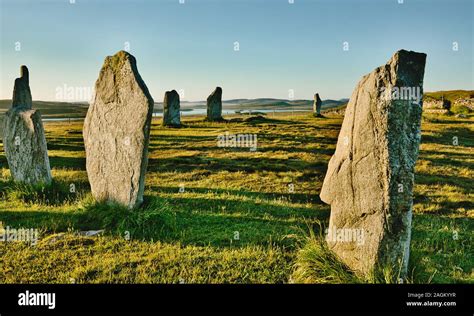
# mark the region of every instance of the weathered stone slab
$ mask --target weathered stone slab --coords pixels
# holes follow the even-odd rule
[[[45,135],[40,112],[32,109],[32,100],[31,91],[29,85],[29,75],[28,68],[22,64],[20,71],[21,76],[15,80],[12,102],[12,108],[8,110],[3,121],[3,140],[4,148],[10,171],[14,181],[36,185],[37,184],[49,184],[52,180]]]
[[[147,88],[138,71],[135,58],[123,50],[112,56],[108,56],[105,60],[95,87],[95,97],[89,108],[85,119],[83,132],[86,154],[86,168],[93,196],[98,200],[102,200],[118,202],[131,208],[142,203],[143,199],[145,174],[147,169],[149,136],[154,102]]]
[[[174,90],[170,91],[166,91],[163,104],[163,125],[168,126],[173,126],[177,127],[181,126],[180,115],[180,101],[179,94]]]
[[[49,184],[52,179],[45,135],[40,113],[38,110],[30,109],[18,106],[7,111],[4,122],[3,143],[10,171],[14,181],[36,185],[37,184]]]
[[[349,267],[364,274],[370,273],[380,266],[391,265],[404,276],[407,270],[410,243],[413,199],[414,168],[418,155],[421,134],[420,129],[422,109],[423,82],[426,54],[401,50],[394,54],[388,63],[362,78],[355,89],[348,104],[338,139],[336,150],[330,161],[320,196],[323,201],[331,205],[331,213],[329,226],[328,245]],[[401,97],[400,91],[409,91],[408,98]]]
[[[220,87],[216,87],[216,89],[211,93],[207,99],[207,120],[210,121],[221,121],[223,120],[222,115],[222,90]]]

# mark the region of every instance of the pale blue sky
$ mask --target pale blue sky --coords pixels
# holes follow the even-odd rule
[[[290,5],[287,0],[185,0],[185,4],[179,4],[179,0],[160,1],[144,0],[76,0],[75,5],[66,0],[0,0],[1,20],[0,99],[11,99],[14,78],[18,77],[20,64],[26,64],[30,70],[30,84],[34,100],[55,100],[57,86],[88,87],[93,86],[105,57],[123,49],[125,41],[130,43],[130,52],[137,58],[138,68],[156,102],[162,101],[165,90],[184,90],[184,100],[204,100],[217,85],[223,86],[223,99],[265,97],[288,98],[288,90],[293,89],[295,99],[310,99],[315,92],[319,92],[323,99],[349,97],[360,77],[386,62],[395,51],[402,48],[428,53],[425,77],[425,91],[474,88],[473,61],[473,20],[474,12],[472,0],[404,0],[402,5],[396,0],[296,0]],[[349,51],[342,50],[344,41],[349,42]],[[15,42],[21,42],[21,51],[15,51]],[[458,42],[459,50],[453,51],[453,42]],[[240,50],[234,51],[235,41],[239,42]]]

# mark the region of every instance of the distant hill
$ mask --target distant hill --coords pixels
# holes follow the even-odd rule
[[[313,104],[313,100],[306,100],[302,99],[294,100],[283,99],[267,98],[259,98],[255,99],[238,99],[222,101],[225,108],[238,108],[242,109],[255,108],[271,108],[294,107],[299,107],[304,108],[311,109]],[[339,106],[343,104],[347,103],[348,99],[334,100],[329,99],[323,101],[322,106],[324,108]]]
[[[431,98],[436,100],[440,100],[444,97],[445,100],[448,100],[452,102],[460,98],[474,98],[474,90],[450,90],[448,91],[426,92],[424,93],[424,97],[427,98]]]
[[[289,108],[297,110],[312,110],[313,100],[306,100],[302,99],[294,100],[270,98],[257,98],[255,99],[238,99],[224,100],[223,105],[224,109],[233,110],[251,110],[266,109],[268,110]],[[88,108],[88,104],[79,102],[75,103],[47,101],[33,101],[34,108],[41,111],[43,118],[57,118],[61,117],[76,118],[85,117]],[[448,100],[453,101],[459,98],[474,98],[474,90],[452,90],[448,91],[426,92],[423,97],[439,100],[443,97]],[[328,99],[322,101],[322,110],[343,108],[350,100],[346,98],[338,100]],[[201,109],[206,107],[206,101],[200,101],[192,102],[186,101],[181,101],[182,110],[197,109]],[[6,112],[11,106],[11,100],[0,100],[0,114]],[[161,111],[163,106],[161,102],[155,102],[155,111]]]
[[[269,98],[259,98],[257,99],[235,99],[223,101],[223,108],[231,110],[239,110],[278,109],[290,107],[296,109],[312,109],[313,100],[293,100]],[[88,107],[88,103],[76,103],[45,101],[33,101],[33,107],[41,111],[43,118],[68,117],[72,118],[79,117],[85,117]],[[339,106],[348,102],[346,98],[339,100],[323,100],[322,108],[329,108]],[[191,102],[183,101],[181,105],[183,109],[202,108],[206,107],[206,101]],[[11,106],[11,100],[0,100],[0,114],[6,112]],[[161,111],[163,106],[162,102],[155,102],[155,110]]]
[[[40,110],[43,118],[68,117],[72,118],[79,117],[85,117],[88,107],[88,103],[71,103],[65,102],[43,101],[33,101],[33,108]],[[0,114],[6,112],[11,106],[11,100],[0,100]]]

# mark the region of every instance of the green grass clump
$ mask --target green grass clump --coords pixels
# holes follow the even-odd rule
[[[311,230],[309,236],[303,239],[303,245],[296,255],[296,259],[292,276],[293,283],[307,283],[330,284],[362,283],[362,280],[337,258],[335,254],[328,248],[327,244],[322,235],[318,236]]]
[[[309,235],[301,240],[300,248],[297,254],[292,275],[292,281],[296,283],[338,284],[364,283],[381,284],[414,283],[414,271],[410,274],[402,278],[401,271],[401,264],[386,264],[380,265],[366,275],[353,271],[337,257],[335,253],[330,250],[323,235],[318,235],[311,229]],[[412,264],[417,264],[416,256],[410,259]]]
[[[94,227],[98,229],[105,229],[107,232],[128,238],[144,240],[168,240],[176,235],[176,214],[169,206],[166,200],[155,198],[151,198],[145,202],[142,206],[132,209],[126,207],[113,202],[96,202],[91,197],[87,197],[82,203],[81,211],[82,215],[79,221],[81,226]]]

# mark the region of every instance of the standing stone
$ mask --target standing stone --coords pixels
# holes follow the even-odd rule
[[[152,114],[154,102],[148,90],[137,69],[135,57],[124,51],[120,51],[113,56],[107,56],[95,85],[95,97],[89,108],[85,119],[83,132],[86,154],[86,167],[92,193],[97,200],[117,202],[131,208],[142,203],[144,190],[144,181],[148,158],[148,147]]]
[[[314,96],[313,110],[313,114],[318,117],[322,116],[321,115],[321,111],[322,101],[320,98],[318,93],[317,92]]]
[[[327,240],[329,247],[352,269],[366,275],[388,264],[403,276],[407,271],[411,233],[414,175],[414,168],[418,155],[421,134],[420,129],[422,109],[423,82],[426,54],[400,50],[394,54],[388,63],[362,78],[355,89],[348,104],[338,139],[336,150],[330,161],[320,196],[323,201],[331,205],[331,212]],[[399,91],[410,91],[409,98],[400,98]]]
[[[223,120],[222,115],[222,90],[220,87],[216,87],[216,88],[213,93],[211,93],[207,99],[207,120],[210,121],[221,121]]]
[[[166,91],[163,104],[163,125],[168,126],[173,126],[178,127],[181,125],[180,118],[180,103],[179,94],[174,90],[170,91]]]
[[[23,64],[20,69],[20,77],[15,80],[13,95],[12,102],[12,108],[19,107],[30,109],[32,108],[32,100],[31,93],[29,85],[29,73],[28,68]]]
[[[4,147],[10,171],[14,181],[21,182],[34,185],[39,184],[49,184],[52,179],[45,135],[40,112],[32,109],[32,99],[29,84],[28,70],[26,66],[21,66],[21,77],[15,80],[12,102],[12,108],[7,111],[3,124],[3,139]]]

